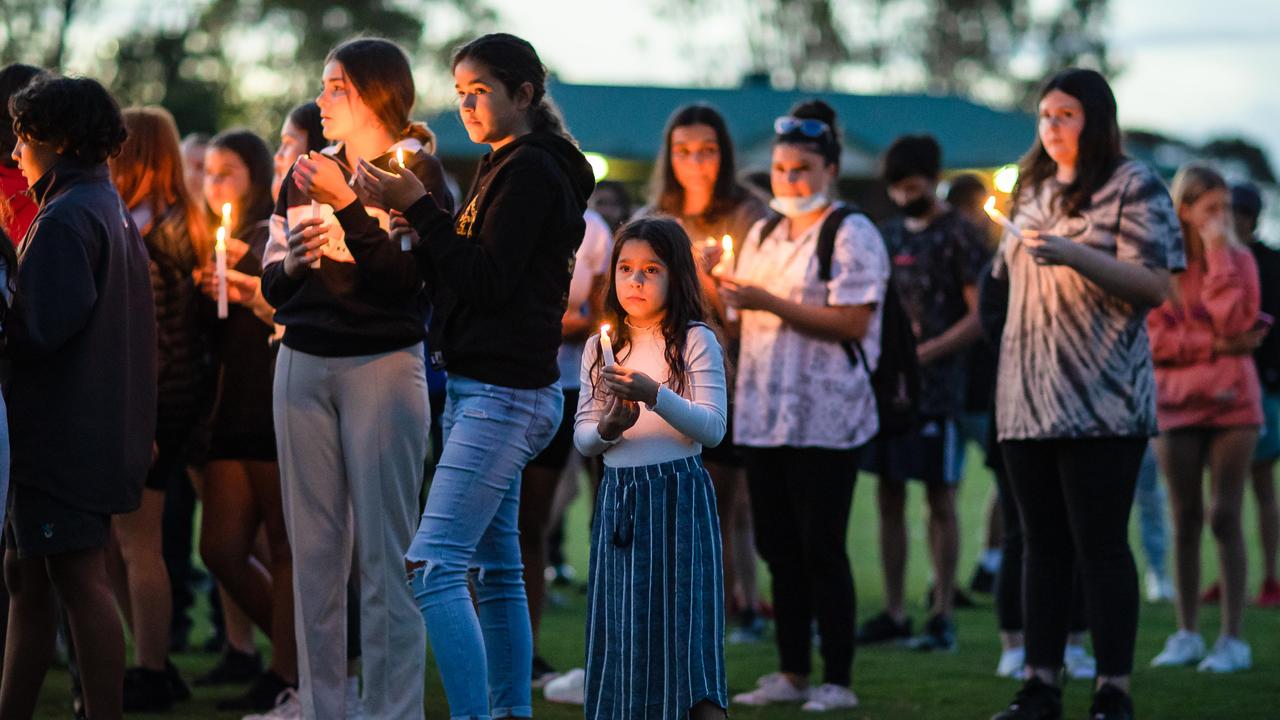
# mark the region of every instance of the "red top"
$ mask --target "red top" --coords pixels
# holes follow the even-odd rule
[[[1260,304],[1260,286],[1256,264],[1251,252],[1244,247],[1232,246],[1206,252],[1201,262],[1188,262],[1187,269],[1176,278],[1176,299],[1170,299],[1149,314],[1147,324],[1151,339],[1157,387],[1157,417],[1160,431],[1196,426],[1222,427],[1262,425],[1261,386],[1251,354],[1218,355],[1213,350],[1214,339],[1234,336],[1249,331],[1257,320]]]
[[[11,215],[10,219],[3,229],[15,246],[20,244],[37,213],[39,207],[25,194],[28,187],[26,180],[19,169],[0,165],[0,195],[7,199],[10,206]]]

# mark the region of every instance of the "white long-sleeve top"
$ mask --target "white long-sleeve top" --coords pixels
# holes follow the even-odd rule
[[[632,330],[631,347],[620,352],[618,364],[644,373],[660,384],[656,403],[651,406],[642,402],[638,421],[614,441],[605,441],[598,432],[598,423],[604,413],[606,392],[602,386],[593,392],[593,376],[599,372],[600,345],[598,334],[589,339],[583,354],[580,376],[581,392],[575,419],[574,444],[583,455],[590,457],[603,454],[605,465],[612,467],[638,467],[699,455],[703,446],[714,447],[724,438],[727,422],[727,394],[722,350],[712,330],[704,325],[690,325],[684,353],[687,379],[683,397],[668,386],[670,371],[664,356],[666,344],[658,327],[648,330]]]

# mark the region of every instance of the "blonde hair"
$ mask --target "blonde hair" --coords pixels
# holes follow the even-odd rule
[[[1215,169],[1203,163],[1193,162],[1184,165],[1180,168],[1174,178],[1171,189],[1171,194],[1175,207],[1179,212],[1183,208],[1194,204],[1202,197],[1208,193],[1216,190],[1229,191],[1229,186],[1222,174]],[[1235,231],[1232,215],[1228,211],[1224,219],[1228,241],[1240,247],[1241,243]],[[1183,221],[1182,228],[1185,238],[1192,229]]]

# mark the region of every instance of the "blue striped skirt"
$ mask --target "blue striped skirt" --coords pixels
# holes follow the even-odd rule
[[[642,467],[606,468],[598,495],[592,533],[588,596],[585,716],[590,720],[681,720],[692,707],[705,700],[727,709],[727,687],[724,662],[724,600],[721,538],[712,483],[699,456]]]

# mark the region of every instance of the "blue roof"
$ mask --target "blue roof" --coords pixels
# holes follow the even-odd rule
[[[711,103],[725,115],[739,152],[767,144],[772,138],[772,121],[801,99],[820,97],[834,107],[842,123],[847,146],[874,158],[898,136],[907,133],[931,133],[943,147],[946,168],[986,168],[1016,161],[1031,144],[1035,131],[1035,119],[1027,113],[994,109],[957,96],[905,95],[861,95],[775,90],[763,85],[710,89],[566,84],[552,80],[549,93],[562,109],[569,127],[584,150],[629,160],[652,161],[657,154],[667,117],[679,106],[695,102]],[[438,138],[440,155],[447,157],[476,157],[488,149],[470,142],[454,108],[428,119]]]

